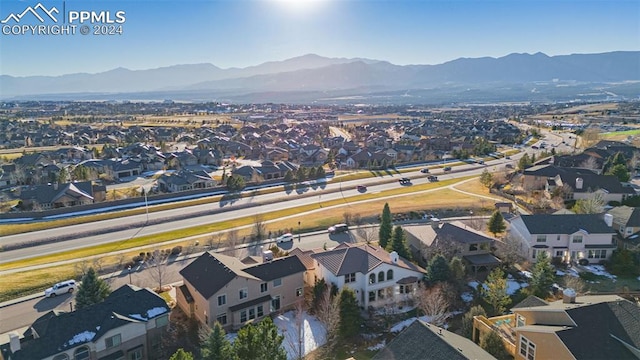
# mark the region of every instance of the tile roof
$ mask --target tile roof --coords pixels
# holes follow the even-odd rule
[[[438,360],[495,359],[495,358],[470,340],[448,331],[426,323],[416,320],[393,339],[379,352],[371,360]]]
[[[613,234],[616,232],[604,222],[602,215],[598,214],[563,214],[559,215],[543,214],[535,215],[521,215],[522,220],[526,226],[530,234],[573,234],[580,230],[583,230],[590,234]]]

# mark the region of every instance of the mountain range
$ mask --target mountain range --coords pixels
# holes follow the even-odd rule
[[[80,73],[57,76],[39,76],[17,77],[6,75],[0,75],[0,99],[103,99],[159,99],[255,101],[253,97],[266,102],[284,101],[303,102],[357,97],[406,98],[408,94],[460,94],[466,92],[510,93],[504,89],[515,89],[517,93],[524,93],[506,101],[520,100],[524,95],[552,89],[566,96],[575,96],[558,87],[570,87],[577,94],[586,89],[613,87],[624,94],[605,91],[616,96],[637,97],[640,93],[636,86],[629,86],[629,82],[640,81],[640,51],[620,51],[596,54],[580,54],[549,56],[542,53],[530,54],[512,54],[498,58],[462,58],[436,65],[395,65],[385,61],[357,58],[329,58],[311,54],[280,61],[269,62],[250,67],[222,69],[211,64],[178,65],[146,70],[132,70],[120,68],[94,74]]]

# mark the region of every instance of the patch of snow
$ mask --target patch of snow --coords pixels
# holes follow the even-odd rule
[[[614,280],[618,277],[614,275],[613,275],[606,271],[603,265],[588,265],[583,267],[585,268],[585,269],[596,275],[598,275],[606,277],[610,279],[614,279]]]
[[[508,295],[512,295],[520,289],[528,286],[530,284],[526,283],[522,283],[512,279],[507,279],[507,293]],[[477,289],[477,287],[479,283],[476,281],[471,281],[467,284],[474,289]],[[488,289],[488,287],[484,282],[482,285],[484,289]]]
[[[565,276],[567,273],[561,270],[556,270],[556,276]]]
[[[473,301],[474,297],[472,293],[470,292],[465,292],[460,295],[460,296],[462,300],[466,303],[469,303]]]
[[[167,312],[167,309],[164,307],[156,307],[147,311],[147,314],[148,318],[153,318],[161,314],[163,314]]]
[[[141,315],[139,314],[129,314],[128,317],[143,321],[146,321],[147,319]]]
[[[94,338],[96,334],[95,332],[88,331],[84,331],[78,334],[77,334],[71,339],[65,343],[65,345],[70,346],[76,344],[78,344],[90,341]]]
[[[419,320],[423,321],[428,323],[432,321],[432,317],[428,316],[423,316],[419,317],[413,317],[402,321],[398,323],[397,323],[391,327],[390,332],[395,333],[397,333],[403,330],[412,324],[414,321]],[[447,318],[453,315],[461,313],[460,311],[456,311],[456,312],[447,313]]]
[[[382,342],[377,344],[373,346],[368,347],[367,350],[370,351],[378,351],[385,347],[385,343],[384,341]]]
[[[301,336],[298,333],[298,328],[296,324],[296,313],[293,311],[289,311],[275,318],[274,323],[280,329],[280,333],[285,337],[283,345],[288,355],[288,359],[298,359],[299,348],[300,344],[299,340]],[[326,331],[322,323],[316,318],[304,312],[302,318],[302,357],[326,343]]]
[[[532,278],[532,273],[528,271],[520,271],[521,274],[527,278],[530,279]]]
[[[639,280],[640,282],[640,276],[636,278],[638,279],[636,280]]]

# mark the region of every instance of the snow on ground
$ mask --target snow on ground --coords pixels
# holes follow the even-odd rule
[[[606,277],[615,281],[617,277],[613,275],[606,271],[603,265],[587,265],[582,267],[587,270],[596,275],[598,275]]]
[[[532,273],[528,271],[520,271],[521,274],[527,278],[530,279],[532,278]]]
[[[295,359],[299,358],[298,353],[300,336],[297,332],[298,328],[296,324],[296,313],[292,310],[275,318],[273,323],[280,329],[280,333],[285,336],[283,344],[288,355],[288,359]],[[326,343],[326,330],[319,320],[305,312],[303,313],[302,340],[303,338],[302,348],[303,356]]]
[[[507,279],[507,293],[508,295],[512,295],[520,289],[528,286],[530,284],[526,283],[522,283],[517,281],[513,279]],[[467,284],[474,289],[477,289],[477,287],[479,283],[476,281],[471,281]],[[486,290],[487,286],[488,285],[484,284],[483,285],[483,286]]]
[[[367,350],[372,351],[378,351],[385,347],[385,343],[383,340],[382,342],[372,346],[368,347]]]

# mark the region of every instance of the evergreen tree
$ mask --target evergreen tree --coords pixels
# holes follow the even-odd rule
[[[526,153],[519,159],[518,163],[518,167],[520,170],[524,170],[526,168],[530,165],[531,165],[531,160],[527,153]]]
[[[235,355],[231,344],[225,336],[225,332],[219,322],[215,322],[214,326],[210,331],[208,336],[205,340],[201,350],[202,360],[222,360],[233,359]]]
[[[392,217],[390,209],[388,203],[385,203],[382,213],[381,217],[381,221],[379,231],[379,247],[386,248],[392,235]]]
[[[468,312],[463,315],[461,327],[462,336],[466,337],[470,339],[472,338],[473,322],[473,317],[481,315],[486,317],[487,313],[483,307],[479,305],[477,305],[470,308]]]
[[[485,168],[482,173],[480,177],[480,180],[481,184],[490,189],[493,184],[493,175]]]
[[[499,315],[503,314],[510,301],[510,297],[507,293],[507,283],[504,272],[499,268],[495,268],[489,275],[485,283],[487,287],[482,287],[482,292],[488,303],[492,306],[493,314]]]
[[[194,359],[193,355],[189,352],[184,351],[184,349],[180,348],[168,359],[171,360],[194,360]]]
[[[499,233],[503,232],[506,228],[506,226],[504,222],[504,219],[501,214],[499,210],[494,211],[494,212],[489,220],[488,225],[488,230],[496,236]]]
[[[624,182],[625,182],[629,181],[630,177],[629,171],[627,169],[626,165],[620,164],[614,164],[607,173],[607,175],[613,175],[617,177],[619,181]]]
[[[302,166],[301,166],[297,169],[296,174],[296,180],[299,182],[306,180],[307,175],[306,168],[305,168]]]
[[[465,275],[465,266],[461,259],[458,257],[453,257],[450,262],[449,267],[451,274],[452,277],[458,282],[463,280]]]
[[[532,272],[532,276],[529,288],[532,294],[542,298],[546,298],[552,285],[555,280],[555,269],[551,264],[550,259],[545,250],[538,253],[537,260]]]
[[[76,308],[81,309],[101,302],[112,292],[106,282],[98,277],[94,269],[89,267],[86,274],[82,277],[80,286],[78,287],[78,291],[76,297]]]
[[[497,332],[493,331],[489,331],[482,339],[480,345],[482,348],[497,359],[500,360],[508,360],[512,359],[511,355],[508,353],[500,336]]]
[[[450,272],[449,265],[445,257],[440,254],[438,254],[429,261],[427,268],[427,280],[432,283],[443,281],[447,281],[450,277]]]
[[[278,334],[278,330],[270,317],[266,317],[256,325],[252,324],[244,326],[238,331],[238,335],[233,344],[235,355],[238,359],[267,360],[287,360],[287,354],[282,345],[284,336]]]
[[[347,287],[344,287],[340,293],[340,325],[339,332],[342,337],[349,338],[359,333],[362,320],[354,291]]]
[[[318,168],[316,170],[316,177],[319,178],[324,178],[326,177],[326,173],[323,167],[324,166],[318,166]]]
[[[619,250],[614,250],[610,260],[608,263],[608,266],[611,272],[619,276],[636,276],[640,274],[640,261],[638,256],[634,255],[634,253],[627,249],[617,249]]]
[[[310,179],[316,179],[317,177],[316,168],[314,167],[310,167],[307,176]]]
[[[399,256],[409,260],[411,259],[411,254],[408,248],[404,231],[401,226],[396,226],[393,232],[392,241],[390,245],[391,250],[397,252]]]
[[[288,170],[285,175],[284,177],[284,181],[287,182],[292,182],[294,180],[294,176],[291,170]]]

